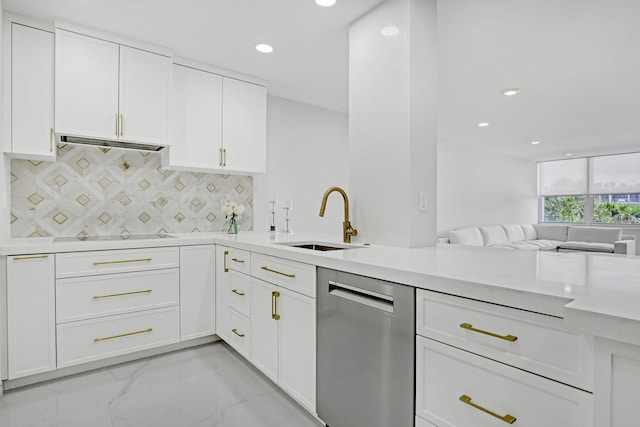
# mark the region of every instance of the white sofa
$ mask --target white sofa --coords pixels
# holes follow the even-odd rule
[[[448,238],[439,239],[442,243],[528,250],[541,250],[567,252],[572,251],[581,251],[635,255],[635,235],[622,235],[622,228],[577,226],[542,224],[528,224],[524,225],[510,224],[508,225],[495,225],[476,227],[469,227],[450,231]]]

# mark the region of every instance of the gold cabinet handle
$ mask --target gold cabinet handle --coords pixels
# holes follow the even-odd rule
[[[473,328],[471,324],[467,323],[463,323],[459,325],[459,327],[464,329],[493,337],[511,342],[513,342],[517,340],[517,336],[511,335],[501,335],[487,331],[479,329]]]
[[[246,335],[242,333],[239,333],[237,329],[233,328],[235,329],[232,329],[232,332],[238,336],[240,337],[244,337]]]
[[[111,261],[93,262],[94,267],[95,266],[102,265],[107,265],[125,263],[144,262],[148,262],[152,261],[152,258],[143,258],[141,259],[135,259],[119,260]]]
[[[497,418],[509,424],[513,424],[516,420],[516,417],[508,414],[502,416],[494,412],[472,402],[472,398],[466,395],[461,395],[459,398],[460,401],[477,409],[492,416]]]
[[[13,260],[16,261],[24,260],[41,259],[48,258],[48,255],[36,255],[34,256],[30,256],[14,257]]]
[[[289,274],[285,273],[275,270],[269,268],[265,266],[262,266],[261,269],[266,271],[274,273],[285,276],[289,278],[294,278],[296,277],[295,274]]]
[[[272,291],[272,319],[275,320],[280,320],[280,316],[278,313],[277,302],[277,298],[280,297],[280,292],[276,291]]]
[[[219,166],[222,167],[223,165],[223,150],[221,147],[219,150],[220,157]]]
[[[147,329],[133,332],[116,335],[107,337],[99,338],[94,338],[94,342],[99,342],[129,336],[152,332],[153,331],[152,327]]]
[[[225,167],[226,167],[226,148],[223,148],[223,162],[222,166]]]
[[[236,258],[232,258],[232,262],[233,261],[237,263],[242,263],[242,264],[246,262],[243,260],[238,259]]]
[[[54,132],[53,128],[50,128],[50,152],[53,152],[53,148]]]
[[[232,292],[236,294],[236,295],[243,296],[246,294],[241,292],[240,292],[236,289],[232,289]]]
[[[120,115],[120,136],[124,136],[124,117],[122,113]]]
[[[118,136],[119,136],[119,116],[117,112],[115,115],[115,135]]]
[[[101,299],[115,297],[132,295],[139,294],[147,293],[147,294],[152,292],[151,288],[146,290],[142,290],[129,292],[112,294],[103,295],[93,296],[93,299]]]
[[[224,251],[224,272],[228,272],[229,270],[227,266],[227,257],[229,253],[229,251]]]

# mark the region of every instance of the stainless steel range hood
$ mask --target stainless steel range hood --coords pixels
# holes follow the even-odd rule
[[[61,135],[60,138],[60,142],[71,144],[90,145],[102,147],[116,148],[120,148],[145,151],[157,152],[163,149],[165,147],[156,145],[137,143],[108,140],[80,137]]]

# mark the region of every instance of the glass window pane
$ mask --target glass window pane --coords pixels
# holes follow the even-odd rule
[[[640,193],[640,153],[627,154],[595,157],[591,159],[590,176],[590,194],[597,194],[626,193]]]
[[[540,196],[573,195],[587,194],[587,158],[580,159],[562,160],[557,161],[541,162],[538,165],[539,186],[538,187]]]
[[[612,194],[598,195],[594,196],[593,205],[593,222],[600,224],[640,224],[640,194]]]
[[[549,196],[547,197],[542,197],[543,209],[542,222],[573,223],[584,223],[585,201],[585,196]]]

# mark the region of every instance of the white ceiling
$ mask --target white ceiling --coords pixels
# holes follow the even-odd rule
[[[573,153],[574,157],[640,150],[640,24],[640,0],[439,0],[439,137],[441,141],[476,146],[512,156],[534,160],[564,158],[564,153]],[[382,0],[339,0],[333,8],[321,8],[312,0],[0,0],[6,10],[46,20],[58,18],[172,48],[177,55],[267,80],[270,94],[344,112],[348,112],[348,24],[377,5]],[[277,50],[271,55],[258,54],[253,47],[258,42],[270,42]],[[510,99],[500,95],[500,91],[511,87],[519,87],[522,93]],[[476,127],[479,121],[490,122],[487,128]],[[543,142],[535,147],[529,143],[534,139]]]

